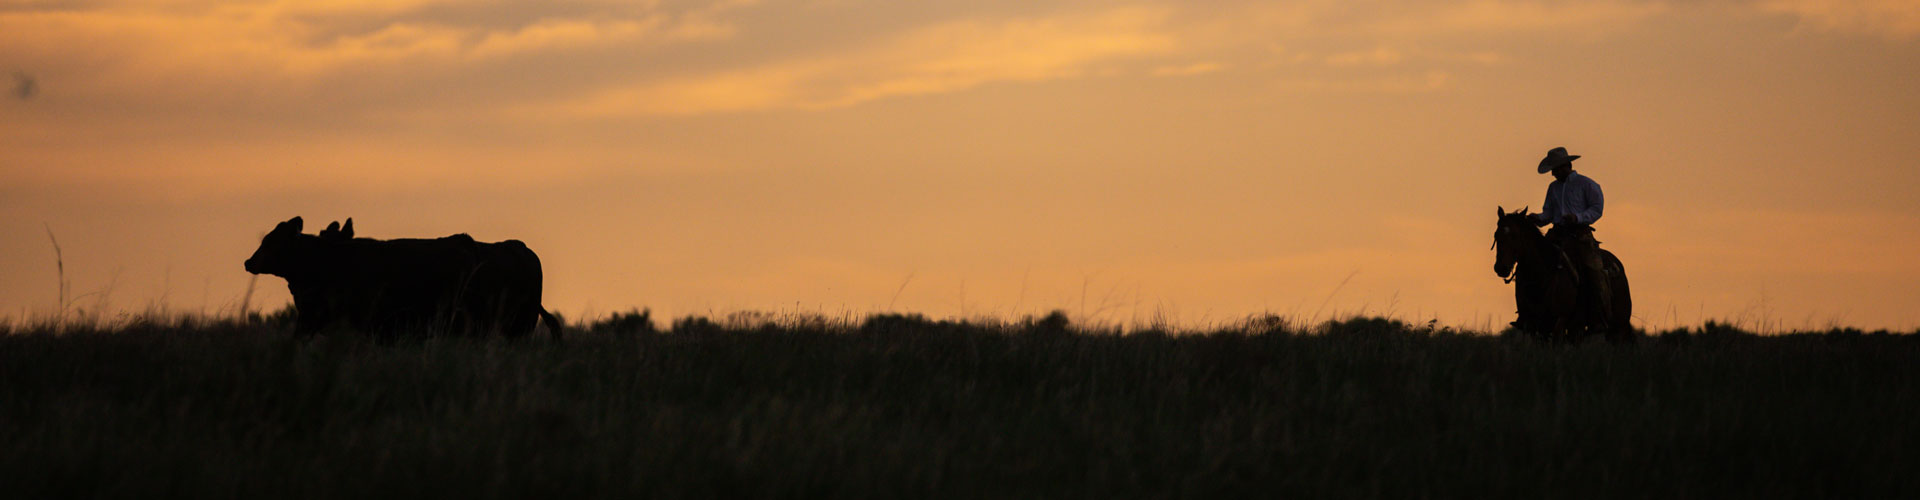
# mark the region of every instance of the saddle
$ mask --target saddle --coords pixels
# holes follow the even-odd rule
[[[1590,241],[1597,258],[1603,251],[1600,246],[1601,241],[1594,237],[1595,228],[1589,224],[1556,224],[1548,233],[1548,241],[1560,258],[1559,266],[1564,266],[1575,270],[1574,275],[1576,285],[1583,285],[1585,280],[1589,279],[1572,260],[1572,252],[1568,249],[1569,244],[1583,244]],[[1616,271],[1602,260],[1599,272],[1610,275]],[[1597,279],[1609,279],[1605,275]]]

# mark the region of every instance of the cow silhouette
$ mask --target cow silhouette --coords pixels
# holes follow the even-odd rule
[[[505,336],[513,339],[530,333],[543,322],[555,340],[562,336],[558,320],[541,306],[542,274],[538,256],[519,241],[479,242],[464,233],[435,239],[384,239],[354,238],[352,220],[331,224],[316,235],[303,234],[300,216],[277,224],[244,265],[249,273],[275,275],[286,280],[294,301],[297,334],[309,335],[338,325],[380,337],[407,335]]]

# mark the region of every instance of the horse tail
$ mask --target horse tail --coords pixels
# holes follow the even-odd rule
[[[1604,266],[1608,272],[1609,288],[1612,295],[1611,300],[1612,311],[1611,326],[1619,332],[1622,338],[1626,338],[1632,330],[1630,321],[1632,317],[1632,300],[1629,282],[1623,262],[1616,257],[1612,252],[1601,249],[1600,254]]]

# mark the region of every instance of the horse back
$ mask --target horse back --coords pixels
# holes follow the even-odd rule
[[[1602,260],[1603,267],[1609,271],[1613,272],[1624,279],[1625,273],[1624,265],[1611,251],[1601,248],[1598,251]]]

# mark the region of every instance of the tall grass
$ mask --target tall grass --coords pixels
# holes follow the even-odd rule
[[[1302,328],[1276,316],[1197,332],[1077,328],[1062,315],[984,323],[945,322],[900,315],[853,318],[742,315],[678,319],[663,330],[646,312],[633,312],[570,328],[567,342],[425,338],[378,344],[349,335],[293,338],[282,314],[216,320],[187,316],[77,327],[9,323],[0,331],[0,490],[21,498],[111,497],[640,497],[1416,497],[1912,497],[1920,488],[1910,466],[1919,459],[1920,335],[1842,331],[1760,337],[1717,324],[1656,334],[1636,345],[1553,345],[1381,319],[1348,319]]]
[[[50,226],[43,223],[54,251],[56,267],[57,287],[56,303],[59,308],[59,315],[64,315],[68,309],[70,303],[68,299],[70,284],[65,274],[64,258],[62,249]]]

